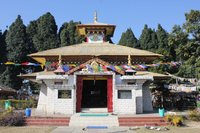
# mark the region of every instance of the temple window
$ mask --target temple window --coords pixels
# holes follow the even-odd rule
[[[132,99],[132,91],[130,90],[118,90],[118,99]]]
[[[71,99],[71,90],[58,90],[58,99]]]
[[[54,85],[63,85],[63,82],[61,81],[58,81],[54,82]]]
[[[128,85],[136,85],[136,81],[130,81],[132,82],[127,82]]]

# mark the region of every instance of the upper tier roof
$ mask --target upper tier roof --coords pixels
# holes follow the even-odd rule
[[[67,56],[75,56],[80,55],[78,56],[87,55],[93,56],[108,55],[113,55],[117,56],[117,55],[121,56],[128,55],[134,56],[138,56],[149,57],[147,56],[156,57],[161,57],[162,55],[147,51],[134,48],[132,48],[120,45],[112,44],[107,42],[101,43],[85,43],[84,41],[84,43],[68,46],[52,49],[39,52],[31,54],[29,56],[33,57],[37,57],[56,56],[60,56],[58,55]]]

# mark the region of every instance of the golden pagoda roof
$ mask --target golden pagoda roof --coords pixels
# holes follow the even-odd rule
[[[105,24],[107,23],[102,23],[98,22],[97,12],[95,10],[94,15],[94,21],[93,23],[83,24],[79,24],[77,25],[77,29],[79,34],[82,35],[86,36],[88,31],[95,31],[99,30],[102,31],[100,30],[104,31],[104,32],[106,36],[110,36],[112,37],[114,33],[116,25],[115,27],[115,25]]]
[[[137,48],[132,48],[120,45],[112,44],[107,42],[101,43],[85,43],[85,42],[83,43],[74,45],[66,46],[58,48],[47,50],[31,54],[29,56],[33,57],[37,57],[56,56],[60,56],[58,55],[67,56],[79,56],[88,55],[92,56],[109,55],[118,55],[125,56],[129,55],[134,56],[138,56],[149,57],[147,56],[156,57],[160,57],[163,55],[159,54],[158,54],[144,50],[136,49]]]
[[[95,30],[93,29],[97,30],[97,29],[106,31],[106,36],[110,36],[112,37],[114,33],[115,29],[116,26],[114,25],[107,24],[103,23],[95,22],[94,23],[82,24],[78,24],[77,27],[78,33],[81,35],[85,35],[87,34],[87,30]]]

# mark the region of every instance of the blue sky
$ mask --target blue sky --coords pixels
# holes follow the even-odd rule
[[[16,18],[19,13],[21,15],[25,25],[27,25],[31,20],[35,20],[46,12],[50,12],[55,16],[56,22],[59,27],[65,22],[72,20],[76,21],[80,21],[83,23],[89,23],[93,21],[93,14],[96,9],[98,13],[98,18],[99,22],[114,24],[117,26],[113,40],[117,44],[123,31],[124,32],[127,28],[132,28],[133,32],[138,39],[145,24],[152,28],[156,28],[159,23],[164,27],[169,33],[175,24],[181,25],[185,22],[185,18],[184,14],[192,9],[200,10],[200,0],[136,0],[76,0],[0,0],[0,29],[5,30]]]

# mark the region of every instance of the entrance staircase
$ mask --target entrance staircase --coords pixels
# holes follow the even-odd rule
[[[40,117],[42,116],[36,117],[37,116],[33,117],[35,116],[31,117],[25,118],[25,124],[28,126],[69,126],[70,117]]]
[[[72,115],[70,121],[69,126],[76,127],[82,127],[97,126],[110,127],[114,127],[119,126],[118,119],[118,118],[119,117],[108,114],[104,114],[92,113],[82,113],[84,114],[79,113],[77,114]]]
[[[145,117],[139,117],[135,116],[137,117],[121,117],[117,118],[119,119],[119,126],[167,126],[171,124],[167,122],[164,119],[164,117],[155,117],[157,116],[149,117],[151,116]]]

